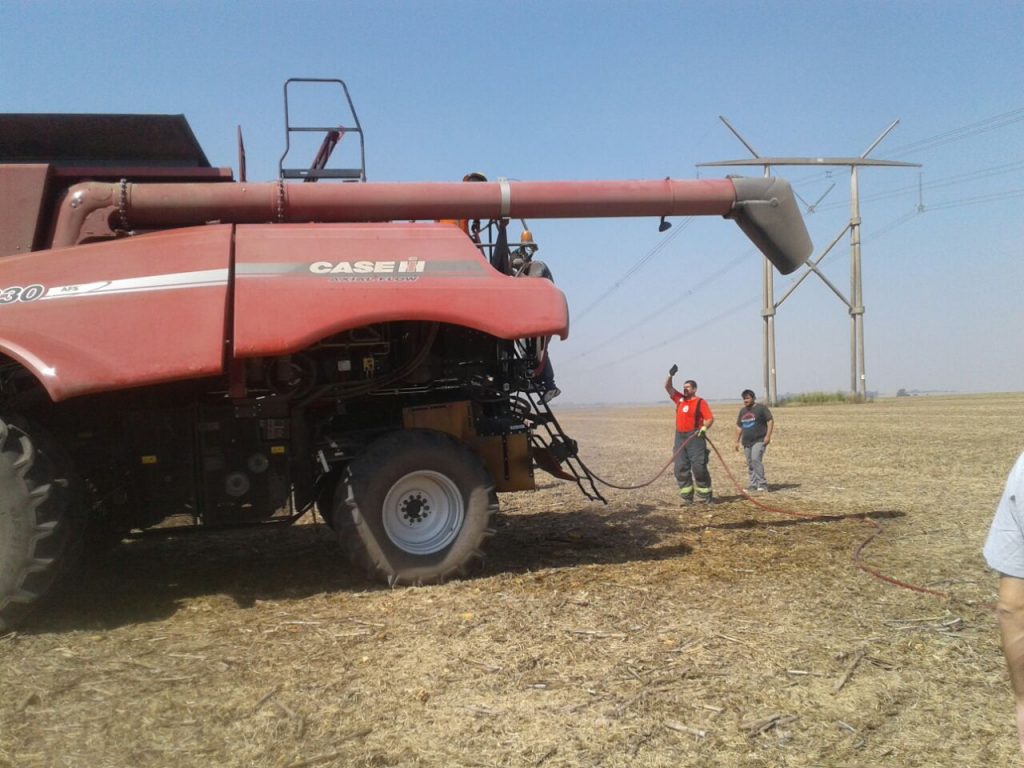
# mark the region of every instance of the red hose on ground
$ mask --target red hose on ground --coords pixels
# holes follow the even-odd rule
[[[857,546],[851,556],[851,560],[857,568],[887,583],[913,591],[946,599],[952,596],[948,593],[908,583],[887,575],[863,561],[862,554],[868,545],[884,530],[879,522],[871,517],[869,513],[853,515],[875,528],[871,534]],[[737,480],[716,445],[705,435],[707,442],[711,447],[733,485],[743,498],[760,508],[772,513],[808,520],[825,522],[835,520],[835,516],[798,512],[766,504],[752,497]],[[627,486],[614,484],[602,478],[591,470],[579,459],[580,466],[596,481],[606,486],[620,490],[635,490],[649,486],[662,476],[673,463],[676,457],[694,436],[692,435],[675,450],[667,463],[649,481],[636,485]]]
[[[875,530],[856,547],[851,557],[851,561],[861,570],[883,581],[902,588],[947,599],[951,597],[948,593],[908,583],[889,576],[870,566],[863,561],[861,555],[865,548],[884,530],[880,524],[867,513],[855,515],[863,521],[871,525]],[[719,450],[709,439],[707,439],[730,479],[740,494],[756,506],[770,512],[804,519],[826,521],[835,519],[831,516],[797,512],[765,504],[754,498],[742,488],[729,468]]]
[[[695,432],[688,438],[675,450],[667,463],[659,470],[657,474],[648,481],[637,485],[627,486],[617,485],[605,480],[595,473],[581,460],[577,456],[580,466],[595,480],[605,486],[621,490],[635,490],[649,486],[662,476],[665,472],[673,463],[679,454],[696,434]]]

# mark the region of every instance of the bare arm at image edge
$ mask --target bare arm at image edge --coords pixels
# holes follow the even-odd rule
[[[1024,453],[1022,453],[1011,470],[993,519],[983,551],[986,563],[1000,574],[997,612],[999,620],[1002,644],[1016,703],[1016,718],[1020,748],[1024,753]]]
[[[1001,575],[999,583],[999,591],[998,612],[1003,650],[1007,663],[1011,682],[1015,695],[1018,738],[1022,752],[1024,752],[1024,579]]]

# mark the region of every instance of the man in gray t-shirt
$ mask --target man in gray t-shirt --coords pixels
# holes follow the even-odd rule
[[[996,511],[983,551],[987,563],[1000,574],[998,611],[1003,647],[1016,700],[1016,718],[1020,746],[1024,752],[1024,453],[1021,453],[1010,473],[1002,496]]]
[[[765,406],[756,402],[755,392],[747,388],[741,395],[744,405],[740,410],[736,420],[736,441],[735,450],[738,451],[742,441],[748,468],[749,482],[748,491],[767,491],[768,487],[763,462],[765,450],[771,442],[774,423],[771,411]]]

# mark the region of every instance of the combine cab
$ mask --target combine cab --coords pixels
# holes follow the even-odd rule
[[[281,167],[278,181],[252,184],[210,165],[182,116],[96,115],[4,115],[0,124],[0,629],[15,624],[81,553],[109,547],[131,531],[182,525],[208,527],[287,524],[316,507],[355,560],[390,584],[424,584],[460,575],[481,555],[500,492],[532,489],[537,468],[574,482],[591,498],[600,498],[543,396],[545,341],[569,333],[566,299],[538,266],[531,234],[512,227],[528,218],[703,215],[732,217],[783,273],[794,270],[810,254],[810,243],[786,182],[770,179],[626,182],[550,182],[366,183],[359,122],[353,109],[343,124],[307,128],[286,122],[287,133],[320,132],[324,140],[308,168]],[[359,142],[358,167],[331,167],[331,149],[352,137]],[[317,81],[340,90],[352,108],[342,81]]]

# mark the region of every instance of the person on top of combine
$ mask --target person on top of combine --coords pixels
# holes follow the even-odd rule
[[[507,242],[506,221],[501,221],[499,229],[499,239],[491,249],[490,263],[492,267],[505,274],[516,276],[540,277],[553,281],[552,273],[544,262],[532,258],[538,247],[534,242],[531,232],[527,228],[522,232],[519,245],[514,251],[510,251]],[[548,349],[550,338],[541,340],[539,352],[540,362],[533,374],[535,385],[540,394],[542,402],[546,404],[562,393],[555,383],[554,373]],[[465,220],[441,219],[441,223],[448,223],[460,227],[479,247],[480,243],[481,224],[479,220]],[[483,173],[474,171],[464,175],[463,182],[486,182],[487,178]]]
[[[673,387],[673,377],[678,371],[678,366],[673,365],[665,382],[665,389],[676,408],[676,431],[674,445],[674,471],[681,503],[688,505],[694,502],[694,489],[698,499],[704,503],[712,503],[711,479],[707,466],[709,454],[705,434],[714,421],[712,412],[706,401],[696,396],[697,384],[692,378],[685,382],[681,393]]]
[[[520,237],[520,244],[511,254],[511,273],[516,276],[539,277],[553,281],[553,275],[544,261],[532,259],[538,247],[534,242],[532,233],[525,228]],[[546,404],[562,393],[555,383],[554,373],[549,352],[549,338],[543,340],[540,353],[542,361],[534,373],[537,388],[541,391],[541,401]]]
[[[440,219],[440,223],[447,223],[457,226],[467,234],[474,243],[480,245],[480,237],[481,225],[480,220],[454,219]],[[482,173],[474,171],[464,175],[462,182],[487,182],[486,176]]]

